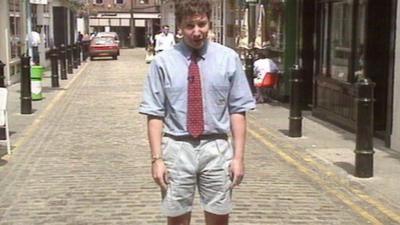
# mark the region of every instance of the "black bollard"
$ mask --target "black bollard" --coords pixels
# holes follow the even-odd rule
[[[292,137],[301,137],[302,135],[302,123],[301,100],[302,98],[301,93],[301,88],[303,80],[302,77],[302,72],[299,67],[298,65],[294,65],[291,69],[291,77],[290,81],[291,85],[290,104],[289,128],[289,136]]]
[[[245,56],[245,72],[248,82],[248,83],[253,94],[255,93],[254,80],[253,82],[254,78],[253,55],[250,53]]]
[[[72,49],[73,61],[72,59],[73,68],[76,69],[78,68],[78,61],[77,52],[77,48],[76,44],[72,44],[71,47],[72,45]]]
[[[82,43],[78,42],[76,44],[76,50],[77,48],[76,53],[77,65],[80,66],[81,64],[81,44]]]
[[[67,75],[66,60],[67,56],[66,55],[66,48],[64,44],[61,44],[60,48],[59,49],[59,56],[60,66],[61,80],[65,80],[67,79]]]
[[[357,81],[355,85],[356,91],[356,147],[354,151],[355,153],[355,176],[362,178],[368,178],[373,176],[373,156],[374,152],[373,147],[373,136],[374,114],[374,90],[375,84],[368,79],[362,79]]]
[[[0,87],[5,87],[5,80],[4,69],[5,65],[0,59]]]
[[[51,48],[50,52],[51,70],[51,83],[52,87],[59,87],[59,82],[58,65],[58,52],[57,48]]]
[[[4,69],[5,65],[0,59],[0,87],[1,87],[5,88],[5,82]],[[6,140],[6,131],[5,127],[0,127],[0,140]]]
[[[68,45],[66,49],[67,63],[67,72],[68,74],[72,74],[73,72],[73,55],[72,46],[70,45]]]
[[[32,106],[31,87],[31,81],[30,79],[31,75],[30,68],[31,70],[30,63],[30,57],[22,54],[21,59],[21,91],[20,89],[21,97],[21,114],[31,114],[32,112]]]
[[[89,51],[90,41],[85,40],[83,41],[82,42],[82,49],[83,55],[82,53],[83,59],[83,61],[86,61],[88,57]]]

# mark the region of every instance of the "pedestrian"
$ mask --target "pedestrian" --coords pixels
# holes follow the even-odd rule
[[[82,42],[84,35],[79,31],[78,30],[77,38],[77,42],[80,43]]]
[[[158,53],[171,48],[175,45],[175,39],[173,34],[169,32],[169,26],[167,25],[163,25],[162,28],[161,33],[157,34],[155,37],[155,52]]]
[[[27,38],[29,42],[29,44],[32,50],[32,60],[33,64],[38,65],[40,64],[39,47],[41,40],[40,34],[38,32],[38,28],[34,29],[32,29],[32,30],[28,36]]]
[[[148,136],[151,153],[152,176],[155,182],[160,186],[162,195],[162,211],[167,217],[168,225],[189,225],[190,221],[195,189],[198,189],[207,225],[227,225],[232,206],[231,199],[232,189],[241,183],[244,175],[244,156],[246,129],[246,112],[256,107],[238,55],[234,50],[208,40],[208,36],[211,12],[211,6],[209,0],[181,0],[176,3],[176,21],[183,34],[183,40],[172,49],[166,50],[156,56],[150,65],[150,69],[144,87],[143,100],[139,109],[140,113],[147,115]],[[228,137],[230,133],[232,140]]]
[[[265,92],[270,88],[274,86],[268,87],[261,87],[261,83],[263,83],[265,76],[277,76],[273,78],[277,78],[279,70],[278,66],[274,63],[274,61],[266,57],[266,55],[262,52],[258,52],[255,56],[255,60],[253,64],[253,69],[255,78],[253,83],[255,84],[256,92],[255,96],[256,102],[256,103],[260,103],[269,102],[269,100]],[[276,84],[272,84],[270,85],[274,85]]]

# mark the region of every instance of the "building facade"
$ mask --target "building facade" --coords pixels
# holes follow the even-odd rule
[[[89,32],[113,31],[119,33],[120,39],[121,47],[145,47],[145,34],[153,34],[159,31],[160,23],[160,9],[158,0],[91,0],[89,10],[90,10],[89,27]]]
[[[76,34],[75,23],[75,17],[76,13],[73,9],[73,4],[67,1],[59,0],[36,1],[42,4],[29,3],[29,1],[15,0],[0,1],[0,35],[3,35],[0,39],[0,60],[6,64],[5,69],[5,83],[8,85],[20,81],[20,56],[27,54],[31,55],[27,43],[27,37],[30,30],[36,30],[41,35],[41,44],[39,45],[40,63],[43,66],[48,66],[49,62],[46,58],[45,53],[49,50],[51,46],[58,46],[61,44],[69,44],[73,42]]]

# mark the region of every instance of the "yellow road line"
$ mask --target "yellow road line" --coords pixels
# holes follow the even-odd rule
[[[61,98],[65,93],[65,90],[63,90],[58,93],[46,107],[38,116],[32,123],[32,124],[27,127],[22,133],[22,134],[26,134],[25,135],[18,139],[13,146],[14,146],[13,151],[17,150],[17,149],[28,141],[32,136],[34,132],[38,127],[42,121],[46,118],[56,104]],[[75,74],[71,81],[64,87],[62,88],[67,89],[75,82],[75,81],[81,74],[85,69],[89,63],[85,63],[81,69],[79,70],[77,74]]]
[[[349,199],[346,194],[329,187],[325,185],[325,182],[320,177],[316,176],[306,167],[282,151],[275,145],[264,138],[261,134],[254,130],[248,127],[248,132],[255,138],[265,145],[271,150],[277,154],[283,159],[289,163],[294,166],[300,171],[318,183],[331,194],[335,196],[357,213],[364,218],[369,221],[373,224],[378,225],[382,225],[384,224],[370,214],[365,210]]]
[[[393,220],[400,224],[400,214],[388,208],[381,202],[371,197],[365,193],[360,190],[350,189],[353,193],[361,199],[367,202],[374,207]],[[319,169],[319,171],[324,173],[325,175],[339,183],[343,185],[345,185],[335,174],[328,170],[327,170],[325,166],[313,160],[309,157],[300,156],[303,160]],[[260,129],[271,136],[277,137],[273,134],[265,128]],[[254,125],[252,126],[256,126],[256,125],[255,121],[251,120],[248,122]],[[295,148],[292,146],[294,145],[289,145],[285,147]]]

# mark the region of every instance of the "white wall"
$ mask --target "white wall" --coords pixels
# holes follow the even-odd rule
[[[393,149],[400,150],[400,28],[400,1],[398,1],[397,14],[397,21],[396,28],[397,26],[396,35],[395,60],[395,69],[394,80],[393,111],[393,130],[391,138],[391,148]]]

